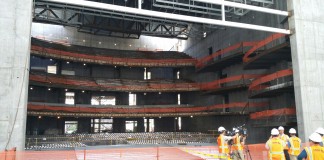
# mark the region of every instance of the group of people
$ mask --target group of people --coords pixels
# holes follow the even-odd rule
[[[231,159],[230,154],[228,153],[232,152],[233,157],[232,155],[233,160],[244,160],[243,147],[245,143],[246,136],[239,134],[239,130],[236,129],[235,131],[235,135],[233,136],[226,136],[226,130],[224,127],[220,127],[219,126],[218,131],[220,134],[217,140],[219,151],[219,159],[222,160],[227,160]],[[228,141],[231,141],[229,140],[233,140],[233,142],[231,146],[229,146]]]
[[[323,128],[319,128],[313,133],[309,136],[309,143],[310,147],[306,147],[301,152],[301,141],[296,135],[297,131],[293,128],[292,127],[289,131],[290,137],[288,135],[284,134],[284,127],[280,126],[278,129],[274,128],[271,131],[271,135],[270,139],[266,142],[266,146],[265,146],[269,151],[269,159],[272,160],[324,160],[324,149],[323,145],[324,137],[324,130]]]
[[[269,160],[324,160],[324,145],[323,147],[324,139],[324,128],[319,128],[313,133],[309,137],[309,147],[306,147],[301,151],[302,144],[300,139],[296,136],[297,132],[293,127],[289,131],[290,137],[284,133],[284,127],[280,126],[279,128],[273,128],[271,131],[271,136],[266,143],[265,147],[269,152],[268,157],[269,155]],[[225,128],[221,126],[217,129],[220,134],[217,140],[219,151],[219,160],[231,160],[229,159],[237,160],[244,160],[243,149],[244,143],[245,145],[245,140],[246,136],[239,134],[239,130],[235,130],[235,136],[227,136]],[[233,140],[232,146],[229,146],[228,141]]]

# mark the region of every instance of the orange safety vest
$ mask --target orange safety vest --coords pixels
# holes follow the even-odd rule
[[[285,145],[286,144],[284,148],[286,150],[288,150],[288,146],[287,141],[289,140],[289,136],[285,134],[281,134],[283,135],[279,135],[279,138],[284,141]]]
[[[236,135],[236,136],[233,141],[234,142],[233,147],[233,149],[234,151],[239,150],[243,150],[243,146],[241,145],[240,136]]]
[[[305,150],[307,154],[307,160],[324,160],[324,147],[322,147],[319,145],[314,145],[310,147],[305,147]]]
[[[291,156],[292,155],[298,156],[300,153],[301,140],[297,137],[296,136],[294,137],[289,138],[289,140],[288,140],[290,144],[290,149],[289,147],[288,152]]]
[[[269,160],[285,160],[284,149],[284,143],[280,138],[276,137],[271,139],[267,141],[267,143],[269,147]]]
[[[217,141],[219,150],[219,153],[223,153],[228,154],[229,152],[228,144],[227,143],[224,139],[223,135],[222,134],[218,137]]]

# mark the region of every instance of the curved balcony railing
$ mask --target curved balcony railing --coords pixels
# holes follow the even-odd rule
[[[171,51],[158,51],[154,52],[144,51],[126,51],[105,49],[93,48],[78,46],[73,46],[69,47],[61,45],[48,42],[42,42],[39,44],[32,44],[31,49],[31,54],[40,56],[53,58],[79,62],[86,63],[92,63],[109,65],[122,66],[148,67],[173,67],[194,66],[197,61],[184,53],[175,52]],[[69,49],[73,47],[75,49]]]
[[[209,112],[220,109],[229,108],[235,108],[256,107],[265,107],[270,104],[267,102],[235,102],[227,104],[219,104],[208,106],[198,106],[176,105],[159,105],[137,106],[113,105],[104,106],[86,105],[68,105],[48,103],[41,103],[29,102],[28,105],[28,111],[43,111],[58,112],[81,113],[94,113],[101,114],[99,113],[114,114],[145,114],[176,113],[186,113],[205,112]]]
[[[258,120],[259,119],[265,119],[271,117],[281,116],[285,116],[296,115],[296,108],[291,107],[289,108],[285,108],[273,110],[267,110],[259,112],[253,113],[250,114],[250,119]]]
[[[286,36],[285,34],[277,33],[275,34],[274,34],[258,42],[254,45],[253,46],[251,49],[246,52],[243,58],[243,62],[247,62],[251,59],[250,56],[258,49],[265,46],[270,43],[278,39],[282,38]]]
[[[249,47],[251,47],[257,43],[255,42],[241,42],[223,49],[220,50],[212,54],[202,58],[198,60],[197,59],[196,68],[199,69],[200,69],[204,67],[209,64],[209,63],[213,61],[214,58],[220,56],[224,56],[230,53],[235,51],[244,53],[244,48]]]
[[[285,77],[294,75],[293,74],[293,70],[291,69],[284,69],[286,70],[281,70],[271,74],[258,78],[253,81],[249,87],[249,91],[251,92],[255,92],[256,91],[265,89],[271,87],[271,85],[265,84],[274,80]]]
[[[93,78],[87,78],[75,76],[61,76],[57,75],[49,74],[36,73],[32,72],[29,77],[31,84],[43,84],[46,86],[50,86],[66,88],[71,88],[91,90],[121,91],[125,91],[132,92],[130,91],[145,92],[166,92],[183,91],[187,91],[214,90],[220,88],[227,86],[244,83],[244,84],[249,85],[252,80],[263,75],[258,74],[248,74],[238,75],[216,80],[211,82],[205,82],[201,83],[195,82],[191,82],[183,80],[135,80],[115,79]]]

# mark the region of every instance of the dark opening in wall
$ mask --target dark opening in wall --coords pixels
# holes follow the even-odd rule
[[[208,48],[209,54],[210,55],[214,54],[213,53],[213,47],[210,47]]]

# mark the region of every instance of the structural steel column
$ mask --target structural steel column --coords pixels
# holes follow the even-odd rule
[[[287,0],[288,4],[288,11],[291,11],[292,15],[289,19],[289,27],[293,33],[290,37],[292,56],[295,95],[297,112],[298,129],[299,135],[303,141],[308,140],[308,136],[318,127],[324,127],[324,11],[323,13],[324,4],[324,0]]]
[[[1,110],[0,119],[0,151],[17,147],[17,150],[24,150],[25,140],[27,103],[28,83],[28,76],[30,45],[30,37],[32,17],[32,0],[1,0],[0,3],[1,8],[0,13],[0,81],[0,112]]]

